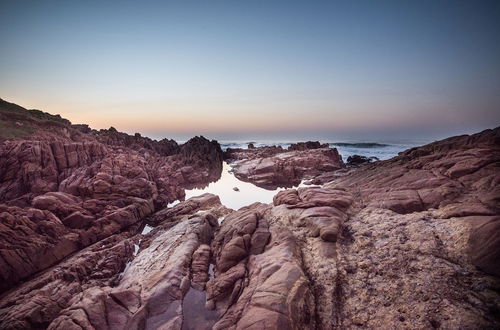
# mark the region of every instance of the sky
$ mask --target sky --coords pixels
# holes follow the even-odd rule
[[[222,140],[305,139],[339,139],[442,138],[453,134],[470,133],[500,125],[500,1],[382,1],[144,1],[46,1],[0,0],[0,97],[23,106],[60,114],[74,123],[86,123],[98,129],[112,126],[130,133],[139,132],[156,138],[171,137],[181,139],[200,134]]]

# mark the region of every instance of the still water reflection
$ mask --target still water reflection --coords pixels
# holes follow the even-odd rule
[[[231,168],[226,162],[224,162],[221,177],[218,181],[210,183],[208,186],[202,189],[194,189],[186,190],[186,199],[206,193],[211,193],[219,196],[222,204],[228,207],[236,210],[244,206],[250,205],[255,202],[272,203],[273,196],[279,191],[286,189],[287,188],[278,188],[274,190],[267,190],[256,186],[250,183],[244,182],[238,179],[230,172]],[[239,191],[234,190],[235,186]]]

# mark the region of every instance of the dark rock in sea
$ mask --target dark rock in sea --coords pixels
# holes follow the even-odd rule
[[[293,144],[291,144],[288,148],[288,150],[293,151],[301,151],[313,149],[325,148],[329,148],[329,144],[322,144],[318,141],[309,141],[305,142],[301,142]]]
[[[337,142],[335,143],[329,143],[332,145],[342,147],[362,148],[377,148],[390,146],[387,144],[376,143],[370,142],[363,142],[351,143]]]
[[[374,161],[378,161],[379,159],[376,157],[369,157],[358,155],[352,155],[347,158],[347,163],[345,164],[349,167],[358,167],[358,166],[370,163]]]

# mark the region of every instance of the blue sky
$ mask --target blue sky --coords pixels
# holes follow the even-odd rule
[[[499,126],[500,119],[500,1],[198,1],[161,2],[43,1],[6,1],[0,0],[0,97],[27,107],[58,113],[76,123],[87,123],[96,128],[113,126],[128,132],[140,132],[157,137],[184,137],[199,133],[221,139],[291,138],[354,137],[439,137]]]

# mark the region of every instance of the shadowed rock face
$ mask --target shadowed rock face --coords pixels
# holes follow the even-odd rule
[[[352,155],[347,158],[347,162],[346,163],[347,167],[357,167],[370,163],[374,161],[378,161],[379,159],[376,157],[368,157],[357,155]]]
[[[301,142],[303,143],[293,144],[286,151],[280,147],[267,147],[243,149],[228,149],[223,156],[230,161],[234,172],[235,176],[241,180],[246,181],[267,189],[274,189],[278,187],[290,187],[294,185],[298,185],[303,178],[310,178],[325,172],[331,172],[344,167],[341,156],[335,148],[329,148],[328,145],[322,145],[317,142]]]

